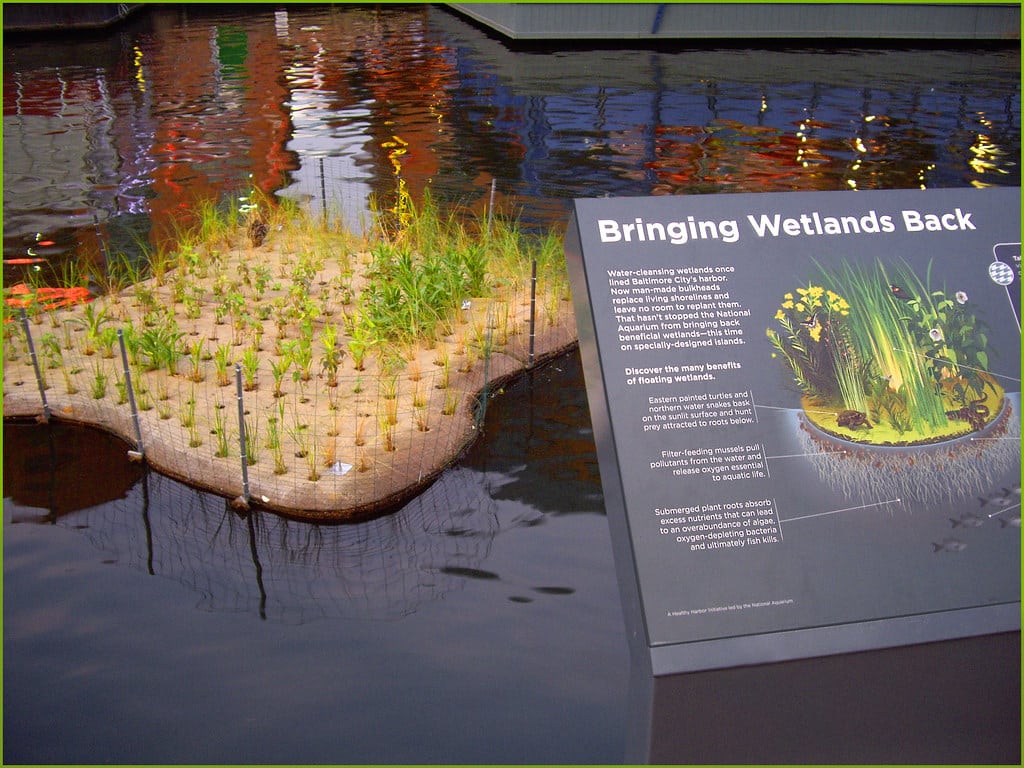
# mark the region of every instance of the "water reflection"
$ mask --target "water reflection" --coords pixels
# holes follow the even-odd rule
[[[481,492],[480,478],[470,470],[456,468],[397,513],[356,525],[312,525],[269,514],[238,515],[222,500],[149,471],[116,497],[102,501],[75,484],[71,490],[79,501],[70,505],[62,498],[25,497],[21,490],[51,487],[57,467],[36,451],[21,487],[4,490],[21,508],[10,524],[45,523],[81,531],[108,561],[182,583],[199,596],[198,606],[204,610],[251,613],[276,622],[299,624],[318,618],[396,619],[460,586],[458,569],[476,569],[485,561],[493,538],[502,528],[493,504]],[[48,427],[34,427],[35,435],[16,441],[22,447],[49,443]],[[126,465],[123,447],[119,456],[109,457],[108,470]],[[33,500],[39,506],[38,513],[24,507]]]
[[[195,213],[195,201],[240,192],[251,185],[308,203],[359,227],[373,194],[385,205],[403,188],[418,196],[429,185],[438,199],[482,211],[493,179],[502,200],[522,206],[525,223],[545,227],[565,216],[567,199],[575,196],[1019,184],[1019,51],[1015,49],[842,49],[829,51],[725,48],[513,50],[443,9],[430,6],[342,6],[251,7],[150,6],[107,38],[60,41],[45,48],[6,40],[4,79],[4,260],[23,257],[39,232],[56,243],[41,255],[56,263],[73,252],[100,268],[111,252],[135,252],[138,240],[157,247]],[[7,263],[4,276],[9,283],[23,277],[22,268]]]
[[[274,622],[298,624],[321,618],[393,619],[412,614],[422,605],[463,587],[465,578],[499,581],[504,599],[528,603],[539,595],[573,595],[574,586],[524,583],[485,568],[497,535],[540,525],[552,513],[603,512],[577,354],[549,363],[492,400],[486,440],[473,448],[462,464],[450,469],[428,489],[394,513],[358,524],[316,525],[258,512],[241,517],[221,498],[193,489],[127,462],[125,444],[105,434],[59,424],[5,426],[5,495],[18,504],[9,524],[49,524],[81,532],[111,562],[179,582],[199,596],[198,607],[208,611],[249,613]],[[529,402],[529,418],[517,422],[502,411],[519,408]],[[556,383],[576,382],[568,391]],[[521,458],[530,455],[529,473]],[[83,480],[68,481],[71,473]]]
[[[11,522],[56,523],[66,516],[104,504],[124,499],[142,478],[144,471],[141,465],[127,462],[125,442],[107,433],[75,427],[55,421],[45,427],[11,424],[4,427],[3,456],[4,496],[12,499],[27,512]]]

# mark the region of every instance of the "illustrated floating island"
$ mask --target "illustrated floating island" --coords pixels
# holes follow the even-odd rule
[[[863,446],[908,447],[947,443],[980,432],[1005,428],[1009,409],[1004,390],[989,370],[988,335],[971,309],[970,297],[962,290],[952,293],[930,286],[930,274],[923,282],[911,269],[876,264],[870,269],[859,269],[844,263],[834,274],[823,270],[822,285],[811,282],[786,294],[774,317],[782,331],[768,327],[767,335],[774,348],[773,356],[783,362],[800,391],[803,415],[820,443],[834,439]]]
[[[91,281],[98,296],[87,303],[53,303],[45,286],[18,286],[4,291],[4,417],[46,416],[96,426],[126,438],[156,470],[246,505],[250,502],[297,518],[333,520],[358,519],[387,511],[425,487],[466,448],[482,428],[483,405],[502,380],[570,347],[577,339],[560,236],[527,236],[512,217],[493,215],[485,223],[442,216],[428,194],[418,209],[405,194],[391,210],[377,214],[371,234],[358,237],[286,202],[274,206],[252,194],[238,207],[203,206],[196,229],[167,251],[151,254],[143,267],[126,257],[110,257],[102,274],[65,273],[63,290],[80,290]],[[33,357],[47,397],[45,409]]]

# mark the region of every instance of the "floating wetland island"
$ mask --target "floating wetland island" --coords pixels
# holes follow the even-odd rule
[[[507,379],[572,346],[577,338],[560,235],[524,233],[515,218],[491,211],[484,217],[443,215],[428,194],[418,207],[404,194],[392,210],[374,214],[374,225],[358,236],[337,223],[341,217],[316,217],[288,202],[273,204],[253,191],[240,207],[203,204],[193,229],[182,233],[173,247],[149,252],[142,261],[107,253],[95,275],[77,267],[65,270],[58,290],[27,282],[5,289],[3,416],[53,418],[90,425],[118,434],[135,447],[127,455],[187,483],[223,495],[239,508],[254,504],[302,519],[353,520],[381,513],[421,490],[464,451],[481,429],[487,398]],[[87,301],[53,300],[68,296],[92,299]]]

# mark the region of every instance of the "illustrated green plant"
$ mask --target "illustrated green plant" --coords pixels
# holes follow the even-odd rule
[[[66,319],[61,324],[60,329],[63,343],[62,344],[64,350],[69,351],[74,349],[72,330],[72,325],[70,325]]]
[[[104,264],[87,267],[88,278],[98,286],[101,293],[108,295],[116,296],[129,287],[137,284],[141,281],[143,276],[141,263],[123,253],[109,253]]]
[[[987,336],[968,307],[968,296],[960,290],[950,299],[944,289],[932,289],[930,264],[923,281],[907,266],[889,266],[876,262],[870,269],[844,263],[831,270],[820,267],[823,285],[811,283],[786,294],[775,318],[783,332],[768,328],[766,335],[802,392],[822,404],[863,414],[867,420],[885,423],[896,433],[932,434],[949,427],[948,411],[983,400],[986,387],[999,394],[988,372]]]
[[[850,318],[850,331],[855,344],[872,366],[872,375],[886,380],[905,402],[912,427],[917,432],[928,433],[948,424],[945,404],[936,389],[928,369],[930,362],[917,347],[913,333],[907,325],[905,300],[894,294],[892,286],[898,285],[891,281],[880,263],[868,273],[845,264],[835,279],[843,286],[850,302],[857,310]],[[903,291],[911,291],[909,287],[897,286]]]
[[[767,334],[774,347],[792,369],[795,381],[804,393],[823,401],[842,400],[846,408],[864,410],[863,397],[858,397],[857,387],[850,381],[849,369],[857,370],[860,364],[856,351],[849,342],[845,320],[850,312],[848,301],[834,291],[811,283],[785,294],[774,318],[786,333],[782,335],[770,328]]]
[[[896,268],[892,276],[898,284],[910,286],[915,293],[904,299],[902,319],[913,338],[915,346],[936,391],[949,391],[961,406],[975,399],[983,397],[986,386],[994,387],[983,374],[989,370],[988,335],[969,308],[969,298],[965,291],[956,291],[951,299],[943,289],[933,289],[931,285],[931,264],[923,282],[909,270]]]
[[[89,277],[81,262],[77,260],[66,260],[61,262],[58,280],[58,286],[65,288],[84,288],[88,287],[89,281]]]
[[[393,375],[383,379],[380,383],[380,392],[384,400],[389,401],[396,401],[398,392],[398,377]]]

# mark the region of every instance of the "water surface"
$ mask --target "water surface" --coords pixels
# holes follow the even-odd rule
[[[220,499],[126,464],[123,444],[78,429],[4,424],[4,762],[288,762],[620,762],[628,726],[626,641],[578,358],[574,353],[513,385],[491,402],[483,439],[429,490],[393,514],[352,526],[316,526],[262,513],[238,518]],[[1020,185],[1020,63],[1018,47],[813,48],[694,45],[538,49],[511,46],[432,6],[168,6],[150,6],[108,34],[4,43],[4,283],[29,277],[55,281],[66,264],[101,267],[108,258],[159,246],[194,212],[197,200],[237,196],[253,185],[359,226],[375,195],[386,208],[402,188],[482,215],[493,183],[498,203],[516,207],[528,227],[562,227],[570,199],[580,196]],[[33,251],[42,269],[12,263]]]

